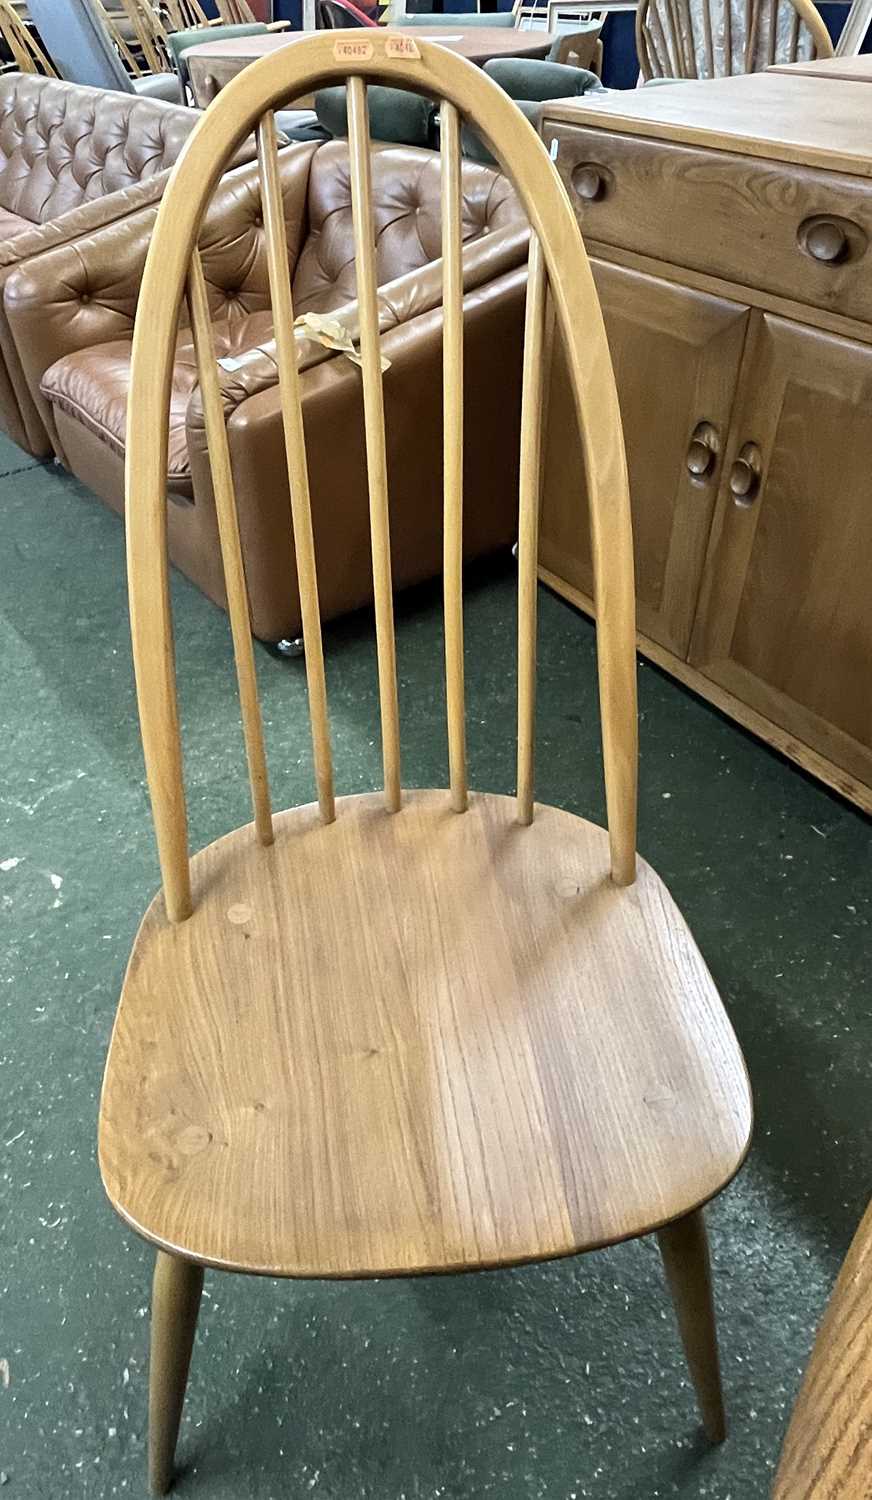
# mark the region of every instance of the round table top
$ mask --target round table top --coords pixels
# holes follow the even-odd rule
[[[495,58],[541,58],[548,54],[556,35],[545,31],[520,30],[506,27],[479,27],[464,29],[460,23],[458,26],[415,27],[389,27],[385,29],[420,39],[436,42],[472,61],[481,64]]]
[[[466,30],[459,26],[378,28],[382,33],[395,31],[419,40],[434,41],[479,64],[499,57],[545,57],[556,37],[551,32],[495,27],[470,28]],[[185,56],[188,63],[194,58],[212,63],[234,61],[238,71],[252,61],[299,40],[304,32],[274,32],[200,43],[186,50]]]

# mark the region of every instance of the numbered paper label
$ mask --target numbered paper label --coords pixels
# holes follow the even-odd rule
[[[336,41],[333,48],[333,54],[336,61],[368,61],[372,59],[374,50],[372,42],[367,40],[355,41]]]
[[[392,58],[420,59],[419,47],[413,38],[405,36],[387,36],[385,44],[385,56]]]

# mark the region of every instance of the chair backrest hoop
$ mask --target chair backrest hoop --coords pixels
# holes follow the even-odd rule
[[[187,832],[168,581],[166,491],[168,405],[177,323],[204,212],[218,181],[240,144],[268,113],[288,100],[342,79],[352,79],[351,101],[363,132],[367,131],[363,85],[369,81],[409,88],[453,105],[488,141],[500,165],[513,182],[541,248],[541,259],[563,341],[577,410],[590,510],[598,626],[598,658],[604,764],[613,880],[625,885],[634,879],[637,744],[634,587],[628,486],[617,395],[600,307],[573,210],[543,144],[508,96],[476,67],[440,45],[384,33],[322,32],[302,38],[251,65],[223,89],[186,142],[166,189],[145,269],[134,336],[127,440],[126,495],[131,623],[143,741],[169,919],[182,921],[191,911]],[[370,253],[356,234],[364,364],[368,357],[363,326],[367,296],[360,279]],[[362,148],[351,140],[353,176],[365,177]],[[536,456],[539,445],[531,433],[526,451]],[[541,340],[541,307],[533,323]]]

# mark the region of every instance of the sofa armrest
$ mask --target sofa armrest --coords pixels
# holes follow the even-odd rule
[[[40,394],[41,379],[50,366],[63,356],[102,343],[131,336],[143,270],[157,212],[157,205],[23,262],[4,277],[0,342],[8,367],[18,366],[40,417],[55,442],[55,434],[50,409]]]
[[[526,262],[530,227],[521,219],[506,227],[468,242],[463,248],[463,289],[466,294]],[[442,261],[437,260],[384,284],[377,292],[380,333],[384,333],[442,305]],[[221,361],[220,380],[223,406],[227,419],[244,400],[279,384],[274,339],[234,359]],[[189,451],[205,451],[205,430],[201,396],[197,387],[188,406],[187,421]],[[313,340],[304,340],[297,358],[301,372],[340,355]],[[359,312],[357,300],[351,300],[328,314],[342,322],[356,341],[359,335]]]

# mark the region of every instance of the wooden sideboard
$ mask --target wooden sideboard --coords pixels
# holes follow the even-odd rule
[[[614,362],[628,453],[636,551],[639,643],[643,653],[867,811],[872,811],[872,88],[866,83],[767,73],[544,105],[541,129],[573,201],[593,263]],[[582,456],[569,434],[568,390],[559,345],[554,352],[547,407],[540,560],[542,580],[593,614]]]

